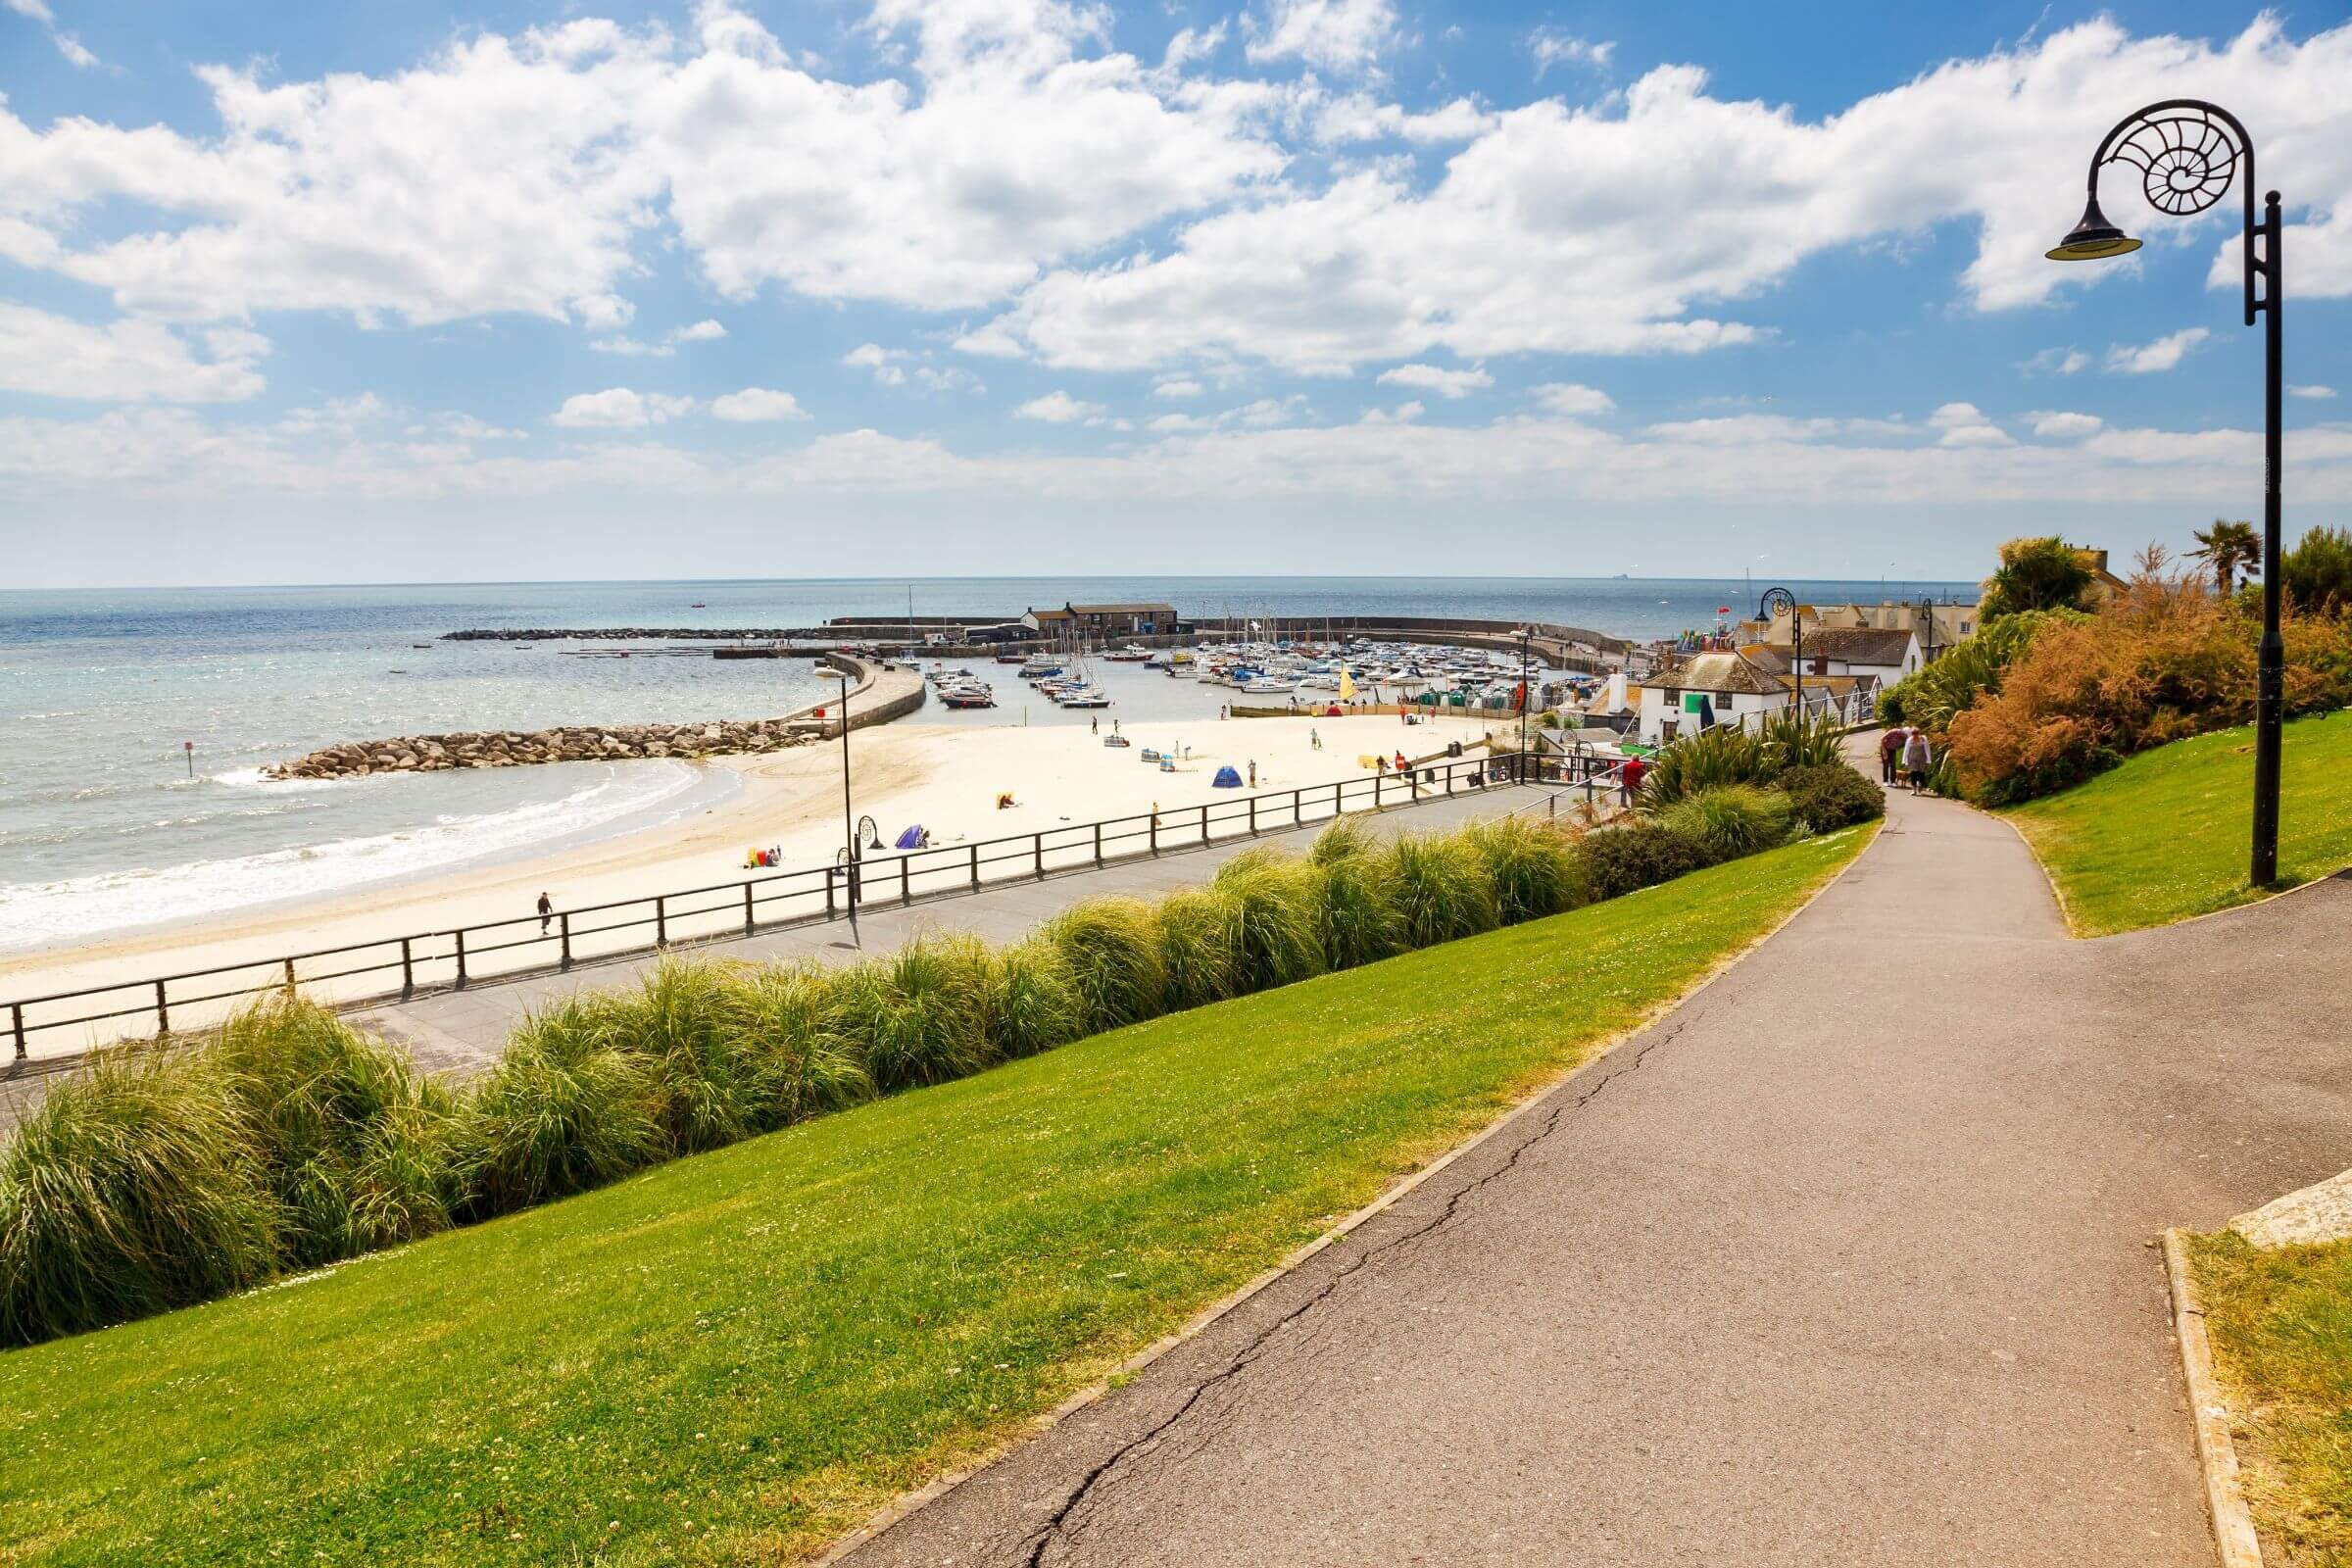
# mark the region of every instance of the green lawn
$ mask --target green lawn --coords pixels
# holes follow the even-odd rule
[[[653,1170],[611,1188],[219,1303],[0,1355],[0,1561],[16,1563],[724,1563],[786,1560],[811,1552],[896,1494],[982,1451],[1240,1283],[1677,995],[1783,917],[1870,841],[1867,827],[1731,863],[1603,905],[1132,1028]]]
[[[2006,814],[2022,829],[2061,893],[2070,924],[2078,936],[2097,936],[2171,922],[2248,902],[2258,895],[2246,885],[2252,796],[2252,732],[2244,727],[2189,739],[2147,752],[2075,789],[2023,806]],[[2306,882],[2352,865],[2352,711],[2301,719],[2285,727],[2279,858],[2281,886]]]
[[[2352,1562],[2352,1242],[2263,1252],[2228,1232],[2191,1241],[2192,1264],[2221,1380],[2230,1398],[2250,1505],[2270,1568],[2339,1568]]]

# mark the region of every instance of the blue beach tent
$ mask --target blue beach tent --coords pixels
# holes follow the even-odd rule
[[[1234,767],[1228,765],[1220,767],[1214,778],[1213,785],[1218,788],[1240,788],[1243,784],[1242,776]]]

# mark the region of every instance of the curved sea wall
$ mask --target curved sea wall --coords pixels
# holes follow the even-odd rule
[[[840,719],[830,705],[817,705],[779,718],[680,724],[570,725],[533,731],[453,732],[340,744],[264,769],[270,779],[338,780],[381,774],[524,765],[536,763],[652,759],[691,759],[774,752],[840,734]],[[826,655],[819,661],[858,677],[851,690],[851,728],[885,722],[921,708],[926,696],[919,673],[870,665],[846,656]]]

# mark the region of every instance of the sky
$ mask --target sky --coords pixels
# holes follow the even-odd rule
[[[2081,213],[2082,175],[2103,132],[2141,103],[2198,96],[2235,111],[2286,211],[2287,528],[2352,523],[2352,16],[2342,4],[2279,11],[2162,4],[1424,4],[1403,0],[765,0],[364,5],[0,0],[0,586],[1171,571],[1976,578],[2002,538],[2051,531],[2124,555],[2225,516],[2260,518],[2261,334],[2242,320],[2238,185],[2202,216],[2155,212],[2126,164],[2103,174],[2105,211],[2148,243],[2129,260],[2068,267],[2042,259]]]

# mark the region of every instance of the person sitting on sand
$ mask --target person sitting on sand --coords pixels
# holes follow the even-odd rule
[[[997,808],[1001,810],[1015,808],[1018,804],[1012,792],[1002,792],[997,798]]]

